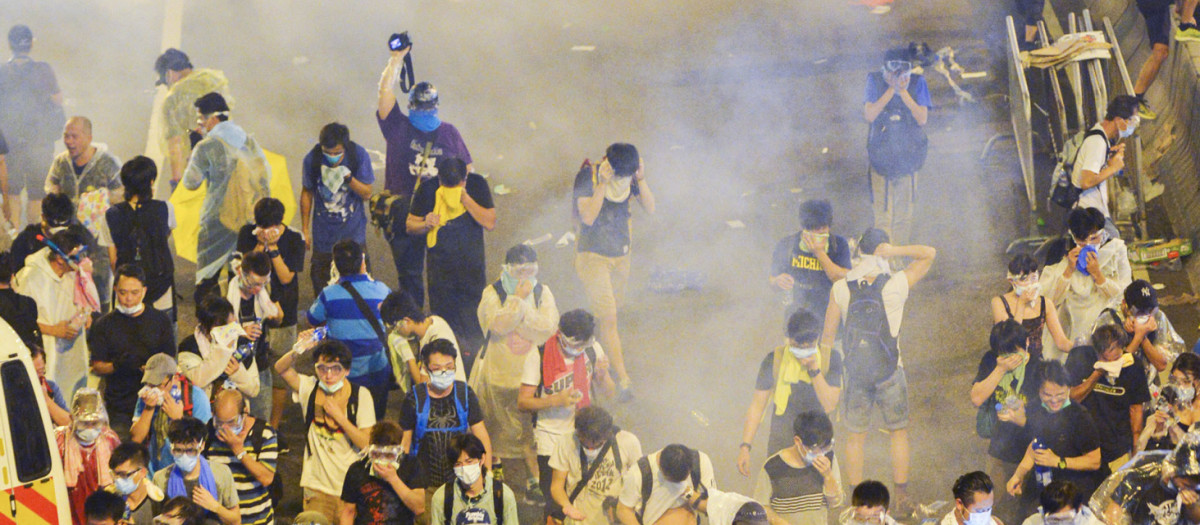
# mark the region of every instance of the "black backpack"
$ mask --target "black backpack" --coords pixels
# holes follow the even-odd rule
[[[897,368],[899,355],[896,337],[892,336],[881,292],[892,276],[880,274],[870,285],[864,280],[847,282],[850,293],[843,334],[844,369],[849,382],[859,386],[874,386],[889,378]]]
[[[262,452],[265,439],[263,435],[266,423],[261,420],[256,419],[255,423],[252,427],[247,439],[257,454]],[[283,502],[283,483],[280,478],[280,473],[276,472],[271,484],[267,487],[268,495],[272,502],[271,507],[276,509]]]
[[[346,415],[351,424],[357,425],[357,413],[359,394],[361,387],[352,383],[347,380],[348,385],[351,389],[349,398],[347,402]],[[309,396],[306,403],[305,414],[305,427],[307,437],[307,430],[312,424],[315,418],[315,406],[316,392],[320,385],[315,385]],[[306,436],[306,458],[311,452],[308,446],[308,441]]]
[[[896,95],[885,107],[870,125],[867,146],[869,162],[874,171],[887,178],[895,178],[914,174],[922,168],[928,152],[928,137],[911,112]],[[910,89],[921,76],[913,75],[909,85]],[[879,71],[871,74],[883,76]],[[879,78],[878,83],[883,84],[883,79]]]
[[[141,203],[136,209],[128,202],[117,203],[106,214],[110,226],[123,231],[125,225],[130,236],[126,239],[118,239],[114,235],[114,242],[123,249],[118,251],[117,267],[123,264],[137,264],[146,272],[147,282],[146,299],[151,300],[156,299],[169,290],[174,285],[174,260],[168,245],[167,215],[169,211],[165,202],[153,200]]]
[[[493,477],[491,481],[491,488],[493,499],[493,508],[495,516],[495,523],[491,525],[504,525],[504,506],[503,495],[505,487],[502,482],[498,481]],[[454,520],[452,519],[455,487],[457,483],[457,479],[452,479],[444,485],[443,512],[443,521],[442,525],[452,525]]]
[[[641,477],[641,505],[637,513],[639,523],[643,523],[643,514],[645,511],[645,507],[650,498],[653,488],[653,476],[651,467],[648,456],[643,456],[637,462]],[[699,450],[687,448],[691,464],[690,479],[693,489],[697,490],[701,485],[700,462]],[[700,522],[698,514],[696,523]]]

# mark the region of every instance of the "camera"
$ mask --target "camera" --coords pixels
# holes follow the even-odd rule
[[[406,30],[405,32],[397,33],[390,36],[388,40],[388,46],[391,51],[399,51],[412,46],[412,42]]]

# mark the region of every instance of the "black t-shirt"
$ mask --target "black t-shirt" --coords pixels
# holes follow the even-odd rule
[[[37,305],[34,299],[16,292],[10,288],[0,289],[0,317],[8,323],[27,346],[35,344],[41,347],[42,343],[40,329],[37,323]]]
[[[1026,428],[1009,422],[999,421],[996,426],[988,450],[989,455],[1010,463],[1019,463],[1032,439]],[[1041,381],[1042,363],[1031,357],[1025,365],[1025,375],[1018,388],[1016,381],[1006,386],[1024,398],[1027,409],[1031,405],[1040,403],[1038,392]],[[990,349],[981,357],[974,383],[979,383],[988,377],[997,366],[997,353]],[[999,386],[984,403],[995,405],[1002,396],[1002,392],[1008,392]]]
[[[1088,410],[1077,404],[1070,404],[1054,414],[1048,413],[1039,401],[1027,405],[1027,427],[1030,438],[1046,444],[1055,455],[1065,458],[1069,458],[1082,456],[1101,447],[1101,432]],[[1108,473],[1107,465],[1102,462],[1101,469],[1094,471],[1081,471],[1052,468],[1052,480],[1071,480],[1084,491],[1086,500]]]
[[[774,512],[782,514],[791,514],[808,511],[819,511],[827,508],[824,497],[824,478],[816,468],[810,465],[802,468],[794,467],[786,463],[779,454],[775,453],[765,463],[763,467],[771,487],[771,497],[767,503]],[[826,454],[832,465],[835,455],[830,452]]]
[[[1128,471],[1125,477],[1113,490],[1112,501],[1130,501],[1122,507],[1131,510],[1131,523],[1141,525],[1183,525],[1189,522],[1181,517],[1180,506],[1177,500],[1179,491],[1173,487],[1165,485],[1161,480],[1161,463],[1155,462]]]
[[[792,292],[795,309],[805,309],[823,318],[828,305],[830,290],[833,283],[820,265],[819,261],[813,253],[804,250],[800,248],[801,233],[797,233],[784,238],[777,244],[772,257],[770,272],[772,276],[786,273],[794,279],[795,283]],[[849,269],[851,264],[851,254],[848,242],[844,237],[837,235],[829,235],[827,254],[833,262],[844,268]]]
[[[414,523],[415,515],[404,503],[388,482],[370,474],[370,458],[368,457],[351,464],[345,477],[341,495],[342,501],[356,506],[355,525],[372,525],[376,524],[399,525],[409,525]],[[402,482],[411,487],[414,477],[414,461],[406,457],[402,459],[398,474]]]
[[[487,285],[485,256],[484,229],[467,211],[459,216],[446,222],[438,229],[436,245],[427,251],[427,273],[430,282],[450,283],[452,288],[469,290],[476,293]],[[434,211],[437,190],[439,186],[434,179],[419,185],[413,197],[409,214],[422,217]],[[466,177],[465,191],[478,205],[486,209],[494,208],[491,191],[485,178],[472,172]]]
[[[447,459],[446,454],[452,433],[444,431],[438,432],[428,430],[453,428],[459,426],[459,418],[456,406],[457,389],[467,388],[467,425],[474,425],[484,420],[476,394],[462,382],[455,382],[455,391],[442,398],[429,398],[429,412],[427,430],[419,444],[417,468],[417,488],[435,488],[453,479],[453,462]],[[399,423],[404,430],[414,430],[417,422],[416,387],[409,392],[403,403]]]
[[[284,263],[295,274],[291,282],[285,285],[280,282],[278,274],[273,267],[270,278],[270,298],[274,301],[279,303],[283,311],[283,316],[280,326],[285,327],[297,325],[297,314],[299,295],[299,280],[297,275],[303,271],[306,246],[302,234],[290,228],[286,228],[277,242],[277,246]],[[257,239],[253,232],[257,228],[253,223],[245,226],[239,231],[236,250],[244,254],[250,252],[257,246]]]
[[[105,377],[104,400],[110,412],[132,415],[137,401],[137,394],[142,386],[143,367],[151,356],[161,353],[175,356],[174,336],[171,321],[167,314],[146,305],[141,314],[133,317],[114,311],[100,317],[86,334],[92,362],[98,361],[112,363],[114,367],[113,373]]]
[[[1130,366],[1123,368],[1115,384],[1109,382],[1107,376],[1102,376],[1091,393],[1081,403],[1092,415],[1100,431],[1102,454],[1102,461],[1107,464],[1133,449],[1133,439],[1129,408],[1151,400],[1144,365],[1141,358],[1135,356],[1135,362]],[[1081,346],[1070,350],[1066,363],[1066,368],[1074,385],[1080,384],[1093,372],[1098,354],[1092,346]]]
[[[782,416],[775,415],[775,410],[771,406],[771,421],[767,453],[772,454],[782,449],[793,445],[793,424],[796,417],[801,413],[808,411],[826,412],[819,402],[814,386],[807,382],[798,382],[792,385],[791,392],[785,412]],[[776,380],[774,374],[774,352],[769,352],[761,362],[755,386],[757,391],[769,391],[775,386]],[[830,353],[830,362],[827,370],[821,370],[826,382],[833,387],[841,387],[842,361],[839,352],[835,351]]]
[[[597,216],[591,225],[581,224],[577,250],[581,252],[589,252],[608,257],[619,257],[629,253],[631,241],[630,202],[641,194],[636,179],[630,182],[629,198],[622,202],[615,202],[605,199]],[[592,197],[594,188],[593,171],[591,165],[585,165],[575,177],[572,207],[578,213],[578,199]]]

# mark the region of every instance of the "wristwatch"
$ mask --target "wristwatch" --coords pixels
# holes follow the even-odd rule
[[[273,249],[275,250],[270,250],[266,252],[269,257],[273,259],[274,258],[279,256],[281,252],[277,249]]]
[[[236,460],[241,461],[246,454],[247,453],[244,449],[243,451],[236,455],[235,458]]]
[[[1060,458],[1058,462],[1057,467],[1060,469],[1067,469],[1066,458]]]
[[[752,450],[752,446],[751,443],[746,442],[742,442],[739,447],[739,448],[743,447],[747,449],[747,451],[748,451]]]
[[[817,367],[812,369],[808,369],[807,371],[810,377],[814,378],[820,374],[821,374],[821,367]]]

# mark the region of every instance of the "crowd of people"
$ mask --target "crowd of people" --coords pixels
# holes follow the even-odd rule
[[[0,315],[22,339],[43,387],[75,524],[273,524],[283,489],[301,490],[304,511],[293,523],[465,525],[517,523],[519,501],[542,508],[547,523],[685,525],[705,516],[713,525],[891,524],[915,512],[909,483],[908,389],[900,343],[909,292],[929,274],[938,252],[910,242],[918,172],[924,162],[930,91],[905,50],[892,51],[867,79],[864,116],[872,131],[868,142],[875,225],[853,240],[834,233],[832,204],[818,199],[800,203],[799,231],[777,243],[768,282],[788,296],[781,344],[762,357],[736,458],[742,476],[758,471],[751,496],[718,490],[710,455],[677,443],[644,454],[639,438],[603,407],[635,396],[617,325],[630,268],[633,202],[652,214],[656,204],[636,146],[613,142],[598,162],[585,161],[574,178],[572,200],[579,235],[574,262],[590,307],[560,313],[550,287],[539,280],[538,253],[525,243],[507,249],[496,280],[488,281],[483,237],[498,224],[492,193],[458,130],[438,117],[439,93],[428,81],[412,86],[405,114],[394,92],[408,48],[394,49],[381,76],[376,117],[387,147],[382,194],[367,152],[339,122],[325,125],[302,162],[299,231],[284,223],[289,196],[271,196],[269,162],[253,136],[232,120],[233,96],[223,72],[194,67],[186,53],[170,48],[154,64],[167,95],[162,109],[161,166],[141,155],[124,162],[92,137],[93,123],[83,115],[66,118],[51,68],[31,58],[32,31],[17,25],[8,34],[14,59],[0,68],[0,160],[5,221],[27,227],[0,240]],[[1081,193],[1067,219],[1068,233],[1037,254],[1019,254],[1008,264],[1008,290],[991,301],[990,345],[965,396],[978,408],[976,432],[989,442],[987,464],[957,479],[943,525],[1200,523],[1200,435],[1189,430],[1200,415],[1200,356],[1189,352],[1158,304],[1153,285],[1132,278],[1127,251],[1110,217],[1106,180],[1123,169],[1123,145],[1138,125],[1139,97],[1116,97],[1081,146],[1071,179]],[[154,198],[160,172],[173,190],[206,188],[196,235],[196,290],[190,305],[176,304],[173,204]],[[865,479],[865,439],[877,427],[889,433],[893,484]],[[374,279],[364,245],[370,221],[386,234],[398,276],[395,284]],[[298,404],[306,434],[302,443],[288,444],[277,430],[290,403]],[[766,460],[752,470],[754,436],[770,411]],[[299,479],[278,476],[280,455],[289,450],[303,457]],[[301,310],[299,285],[307,263],[315,299]],[[180,335],[179,307],[195,308],[195,330]],[[527,470],[525,486],[506,485],[505,468]],[[52,128],[58,128],[67,151],[54,156]],[[835,418],[844,432],[842,459],[835,452]],[[398,415],[387,411],[394,390],[403,396]],[[24,192],[30,208],[13,209]]]

